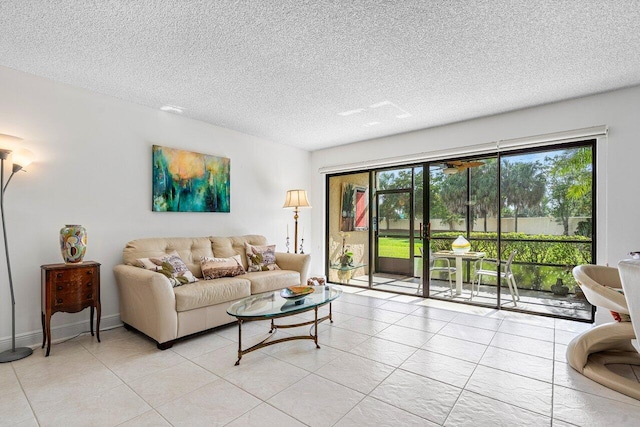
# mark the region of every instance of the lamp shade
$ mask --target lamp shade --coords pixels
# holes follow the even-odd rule
[[[307,207],[311,207],[307,198],[306,190],[298,189],[293,190],[288,190],[286,195],[286,199],[283,208],[292,208]]]
[[[5,134],[0,134],[0,150],[8,151],[12,151],[15,150],[18,145],[22,140],[21,138]]]
[[[32,163],[34,156],[32,152],[26,149],[21,149],[12,153],[12,160],[14,165],[18,165],[22,168],[26,167]]]

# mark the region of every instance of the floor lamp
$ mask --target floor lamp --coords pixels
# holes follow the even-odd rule
[[[15,174],[31,163],[32,153],[27,150],[20,150],[12,154],[13,167],[12,172],[5,184],[4,179],[4,166],[5,162],[12,150],[3,147],[8,145],[12,145],[20,141],[18,137],[13,137],[8,135],[0,134],[0,217],[1,217],[8,276],[10,289],[12,312],[12,349],[0,353],[0,363],[10,362],[24,358],[32,354],[33,350],[28,347],[22,347],[16,348],[15,343],[15,301],[9,253],[8,248],[4,211],[4,194],[9,183]]]
[[[298,253],[298,218],[299,208],[311,208],[307,198],[306,190],[298,189],[293,190],[288,190],[286,195],[286,199],[283,208],[294,208],[294,219],[295,223],[294,230],[294,253]]]

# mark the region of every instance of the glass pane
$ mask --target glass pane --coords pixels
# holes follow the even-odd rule
[[[379,236],[408,236],[410,229],[410,193],[393,193],[389,194],[378,194],[378,214]]]
[[[369,237],[368,232],[368,187],[369,173],[358,173],[330,177],[328,184],[329,197],[327,210],[328,220],[328,281],[334,283],[345,283],[362,286],[368,286]],[[344,261],[345,268],[340,267]]]
[[[477,167],[470,168],[470,196],[469,203],[471,216],[473,225],[472,232],[477,232],[476,237],[481,237],[483,233],[489,233],[492,238],[496,239],[498,214],[499,207],[498,202],[498,189],[497,158],[489,158],[487,159],[482,159],[483,164]]]
[[[476,268],[490,268],[490,264],[481,264],[482,261],[497,254],[498,238],[497,232],[498,204],[497,158],[482,158],[472,160],[460,161],[454,160],[430,166],[430,215],[431,229],[430,250],[424,255],[430,259],[428,266],[430,296],[458,301],[469,301],[495,307],[497,300],[496,286],[489,288],[483,286],[475,289],[472,296],[472,284],[475,280]],[[457,256],[450,253],[453,241],[461,235],[469,240],[471,248],[467,254]],[[467,230],[467,214],[471,221],[471,229]]]
[[[397,279],[402,280],[400,276],[413,277],[414,267],[411,250],[411,192],[402,192],[400,193],[378,193],[377,200],[378,223],[376,269],[377,274],[395,275]]]
[[[450,237],[458,234],[450,232],[456,231],[460,231],[466,234],[467,187],[467,177],[466,170],[460,173],[448,174],[443,173],[443,169],[442,165],[430,165],[430,195],[431,229],[432,237]]]
[[[412,168],[407,168],[405,169],[396,169],[377,173],[376,177],[377,181],[377,189],[380,190],[407,189],[411,188]]]
[[[502,261],[517,250],[512,270],[520,293],[518,308],[533,311],[586,319],[591,318],[591,306],[584,299],[570,272],[575,265],[593,262],[592,220],[593,192],[593,162],[591,146],[547,150],[501,157],[501,189],[502,219],[501,223]],[[503,304],[512,304],[510,292],[503,285]]]

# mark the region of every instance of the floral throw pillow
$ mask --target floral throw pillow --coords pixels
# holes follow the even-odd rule
[[[236,255],[228,258],[221,258],[201,257],[201,268],[204,279],[209,280],[224,277],[232,277],[247,273],[241,263],[240,255]]]
[[[145,258],[137,260],[140,266],[147,269],[155,271],[164,275],[169,279],[173,287],[176,287],[188,283],[196,282],[198,279],[194,276],[175,251],[165,256],[156,258]]]
[[[280,269],[276,263],[275,249],[275,245],[255,246],[248,243],[245,243],[246,254],[248,262],[248,266],[247,270],[248,272],[280,270]]]

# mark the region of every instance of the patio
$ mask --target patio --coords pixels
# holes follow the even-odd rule
[[[530,312],[561,317],[567,317],[579,320],[590,320],[592,308],[586,299],[578,297],[573,294],[562,296],[556,295],[550,292],[525,289],[519,288],[520,299],[516,308]],[[375,273],[372,278],[372,289],[411,295],[417,295],[420,278],[380,273]],[[434,298],[457,302],[470,302],[470,283],[463,283],[463,294],[450,297],[449,281],[432,279],[430,289],[430,296]],[[479,294],[473,296],[473,302],[493,307],[496,303],[497,293],[497,287],[490,285],[481,285]],[[508,289],[504,285],[501,291],[501,306],[507,308],[514,308]],[[351,278],[349,285],[360,287],[368,287],[369,278],[368,274]]]

